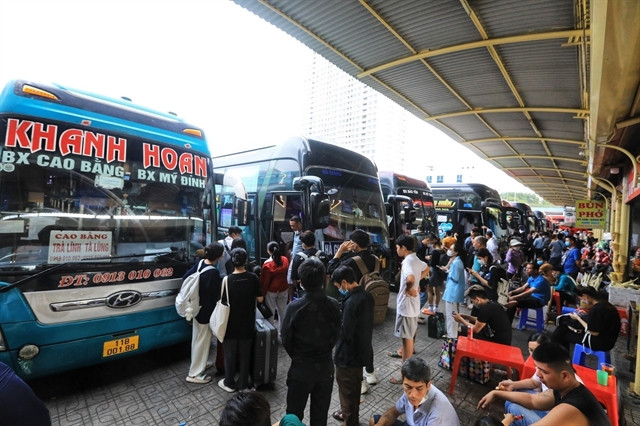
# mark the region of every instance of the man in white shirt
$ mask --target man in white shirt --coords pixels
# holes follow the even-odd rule
[[[227,232],[227,236],[223,239],[219,240],[218,242],[223,245],[224,249],[223,255],[218,263],[219,267],[219,272],[221,277],[225,277],[227,274],[225,266],[228,260],[230,260],[230,255],[231,247],[233,240],[242,236],[242,229],[236,226],[230,226]]]
[[[500,256],[498,242],[491,230],[486,230],[486,236],[487,240],[486,247],[489,251],[493,258],[495,264],[500,264],[502,259],[501,254]]]
[[[415,239],[409,235],[403,234],[397,238],[395,243],[398,256],[404,258],[402,262],[400,282],[400,286],[397,298],[397,308],[394,335],[402,339],[402,358],[403,362],[413,355],[414,345],[414,341],[417,330],[418,320],[420,313],[420,302],[418,293],[420,280],[425,278],[429,275],[430,269],[428,265],[417,257],[415,253]],[[396,384],[402,384],[402,378],[397,378],[392,375],[390,382]]]

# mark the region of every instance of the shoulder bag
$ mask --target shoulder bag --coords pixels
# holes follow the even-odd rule
[[[222,284],[220,297],[211,316],[209,324],[213,334],[215,335],[220,342],[223,342],[227,327],[230,310],[230,304],[228,292],[228,277],[224,277]],[[226,305],[223,301],[223,298],[226,294]]]

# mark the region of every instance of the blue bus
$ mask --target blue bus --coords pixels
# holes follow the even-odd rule
[[[184,274],[196,259],[196,251],[211,241],[216,232],[214,178],[209,150],[202,130],[186,123],[172,114],[156,112],[123,99],[113,99],[57,85],[46,85],[23,81],[11,81],[0,94],[0,361],[10,365],[21,377],[29,379],[136,354],[189,339],[192,329],[176,312],[174,302]]]

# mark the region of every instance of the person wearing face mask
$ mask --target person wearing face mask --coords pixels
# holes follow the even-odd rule
[[[359,425],[359,409],[361,389],[361,382],[363,378],[363,368],[370,356],[373,327],[373,318],[374,300],[372,295],[364,290],[356,280],[355,274],[350,267],[343,265],[334,270],[330,280],[344,298],[342,306],[342,322],[337,342],[335,347],[334,362],[336,369],[335,375],[338,386],[341,409],[333,413],[333,418],[342,422],[346,426]]]
[[[507,278],[507,273],[503,268],[494,264],[494,260],[491,254],[487,248],[480,248],[476,254],[477,259],[480,265],[480,271],[471,270],[470,275],[476,279],[478,284],[482,285],[487,294],[489,300],[496,301],[498,300],[498,296],[497,291],[500,280]]]
[[[303,297],[288,304],[282,323],[282,344],[291,359],[291,363],[287,376],[286,414],[295,414],[302,422],[307,403],[310,399],[309,413],[311,425],[326,425],[331,398],[335,369],[332,357],[332,352],[339,336],[341,317],[338,301],[327,296],[325,292],[325,267],[319,260],[311,258],[304,261],[298,269],[298,275],[301,281],[301,286],[305,291]]]
[[[567,247],[567,251],[564,256],[563,267],[564,273],[571,276],[572,278],[577,279],[578,273],[581,272],[581,255],[580,250],[577,246],[576,240],[574,236],[569,236],[565,238],[565,246]]]
[[[453,247],[448,250],[447,254],[451,259],[448,266],[439,268],[447,273],[445,289],[442,299],[445,303],[445,320],[447,335],[450,338],[457,338],[458,332],[458,327],[453,318],[453,313],[459,311],[459,304],[464,301],[465,281],[465,273],[463,260],[465,255],[462,241],[456,241]]]
[[[459,426],[460,424],[456,411],[443,393],[431,383],[431,371],[426,361],[415,356],[404,362],[401,369],[404,393],[394,406],[381,415],[374,415],[369,421],[369,426],[378,426],[405,425],[411,424],[417,426],[435,425],[450,426]],[[407,419],[412,419],[411,423],[397,421],[398,417],[405,413]]]
[[[562,267],[554,267],[553,269],[556,282],[555,291],[559,292],[562,305],[572,306],[576,306],[576,298],[575,294],[576,282],[572,277],[564,273]]]

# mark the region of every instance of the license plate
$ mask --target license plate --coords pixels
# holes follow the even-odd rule
[[[103,357],[107,357],[116,355],[137,350],[139,346],[139,335],[134,335],[136,336],[132,336],[109,341],[104,342],[103,349]]]

